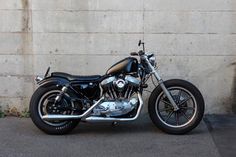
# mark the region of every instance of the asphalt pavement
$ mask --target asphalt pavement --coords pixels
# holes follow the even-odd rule
[[[232,156],[236,156],[236,147],[235,143],[236,138],[235,134],[236,128],[236,116],[225,116],[223,121],[220,116],[206,116],[199,126],[191,132],[185,135],[170,135],[162,132],[153,125],[147,115],[144,115],[134,122],[121,123],[116,126],[113,126],[109,123],[80,123],[77,128],[68,135],[58,136],[45,134],[35,127],[29,118],[16,118],[14,117],[0,118],[0,157],[57,157],[74,156],[78,157],[82,156],[87,157],[112,157],[116,156],[125,157],[155,157],[170,157],[174,156],[189,157],[209,157]],[[233,122],[224,123],[229,120]]]
[[[210,132],[212,136],[213,140],[217,147],[218,151],[221,155],[223,157],[236,157],[236,115],[207,115],[209,116],[205,116],[204,120],[207,125],[208,129]]]

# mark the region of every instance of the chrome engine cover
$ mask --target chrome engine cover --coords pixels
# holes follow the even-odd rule
[[[118,77],[112,76],[105,79],[101,82],[101,87],[102,87],[104,91],[104,95],[107,101],[103,102],[93,109],[93,111],[92,115],[95,116],[108,116],[106,117],[120,116],[124,115],[130,112],[135,108],[137,107],[138,102],[138,98],[134,96],[135,90],[136,89],[138,88],[140,84],[140,80],[132,76],[128,75],[124,76],[126,77]]]
[[[119,116],[124,115],[130,112],[137,106],[138,102],[137,98],[131,98],[130,100],[124,99],[126,100],[109,101],[104,102],[99,105],[93,109],[93,114],[91,115],[96,116],[105,115],[109,117],[115,116]]]
[[[126,81],[122,79],[118,79],[115,83],[114,81],[114,84],[117,89],[117,90],[122,91],[124,88],[126,84]]]
[[[113,82],[117,79],[115,78],[117,77],[114,76],[110,77],[106,79],[104,79],[101,83],[101,84],[103,87],[108,86],[112,84],[113,84]]]
[[[132,86],[138,87],[140,85],[141,81],[138,79],[134,77],[130,76],[126,76],[125,78],[126,82]]]

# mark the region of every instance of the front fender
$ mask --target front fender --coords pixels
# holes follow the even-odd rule
[[[48,77],[44,79],[39,82],[38,83],[39,86],[44,87],[50,86],[53,85],[64,86],[70,83],[70,81],[64,78],[58,77]]]

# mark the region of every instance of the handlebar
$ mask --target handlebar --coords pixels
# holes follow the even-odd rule
[[[130,55],[133,56],[141,56],[145,54],[145,52],[141,50],[138,52],[131,52]]]
[[[144,42],[143,43],[140,39],[138,45],[139,46],[143,45],[143,50],[141,50],[138,52],[131,52],[130,55],[133,56],[141,56],[145,55],[145,51]]]
[[[133,56],[138,56],[138,53],[136,52],[131,52],[130,55]]]

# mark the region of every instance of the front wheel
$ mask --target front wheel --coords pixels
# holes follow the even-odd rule
[[[204,114],[204,100],[200,92],[194,85],[189,82],[182,80],[176,79],[172,79],[174,80],[169,80],[164,82],[165,87],[167,88],[180,110],[175,111],[170,102],[166,96],[163,92],[162,88],[159,86],[155,88],[151,95],[149,99],[148,108],[149,114],[151,119],[156,126],[165,132],[172,134],[183,134],[188,132],[195,128],[201,121]]]

